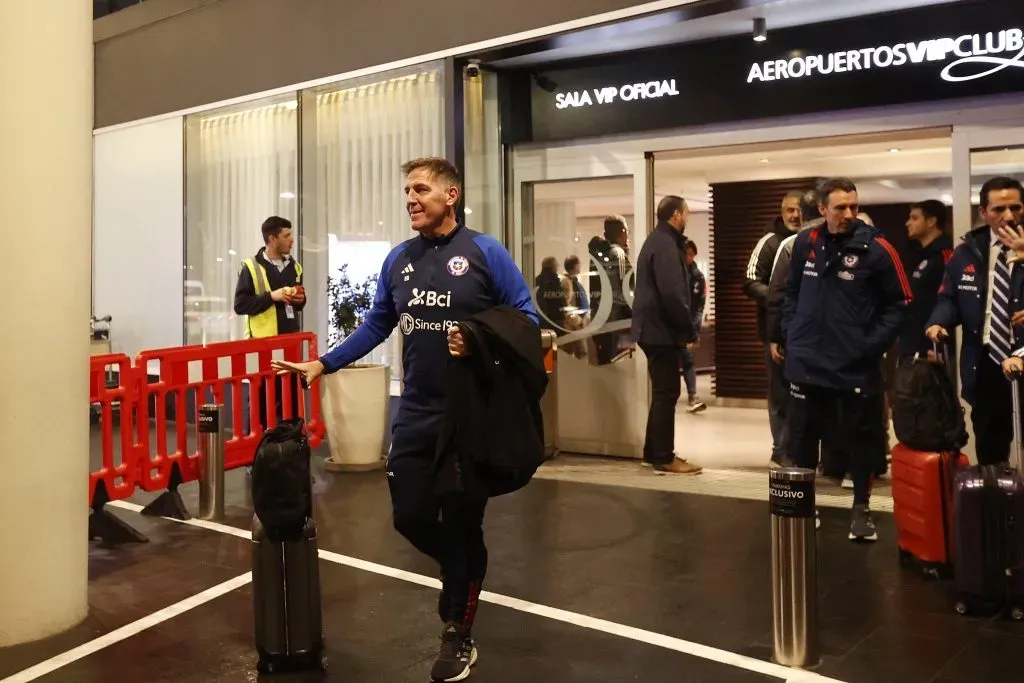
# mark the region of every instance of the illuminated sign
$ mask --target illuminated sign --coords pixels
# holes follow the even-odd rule
[[[1019,27],[996,32],[963,35],[956,38],[949,37],[839,51],[825,54],[801,55],[755,63],[748,70],[747,83],[795,79],[874,69],[887,69],[912,64],[948,62],[939,74],[947,82],[960,82],[981,79],[1009,68],[1024,68],[1024,32]]]
[[[630,101],[652,99],[677,96],[680,94],[677,88],[675,79],[656,81],[618,86],[610,86],[559,93],[555,94],[555,108],[560,109],[584,107],[596,104],[611,104],[617,101]]]

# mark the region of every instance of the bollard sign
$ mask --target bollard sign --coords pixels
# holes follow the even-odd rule
[[[505,143],[541,142],[673,129],[858,109],[959,100],[975,103],[976,98],[1024,93],[1024,0],[977,0],[778,29],[770,26],[767,41],[755,43],[748,34],[589,57],[584,59],[502,72],[503,110],[511,115],[503,119],[502,134]]]
[[[815,494],[814,481],[790,481],[770,479],[769,499],[771,514],[782,517],[799,518],[813,518],[815,514]]]
[[[201,405],[198,411],[198,430],[200,434],[209,433],[218,433],[220,430],[218,409],[216,405]]]

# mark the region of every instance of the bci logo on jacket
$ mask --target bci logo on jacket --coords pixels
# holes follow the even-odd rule
[[[408,304],[409,307],[417,306],[436,307],[446,308],[451,306],[451,291],[440,293],[430,290],[422,290],[418,288],[412,288],[412,297]]]

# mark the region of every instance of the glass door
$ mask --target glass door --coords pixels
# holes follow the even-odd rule
[[[520,262],[524,276],[531,287],[542,326],[557,334],[555,377],[558,398],[556,446],[561,452],[639,458],[642,454],[648,400],[645,360],[630,338],[636,255],[648,229],[646,201],[642,201],[646,179],[641,174],[526,181],[519,184],[520,234]]]

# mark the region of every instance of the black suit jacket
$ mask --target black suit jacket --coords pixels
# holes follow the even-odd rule
[[[516,491],[529,481],[544,459],[544,435],[540,402],[548,383],[539,327],[527,316],[514,308],[502,305],[472,316],[458,323],[470,353],[464,358],[449,358],[445,381],[446,400],[435,460],[435,481],[438,494],[462,493],[482,499]]]

